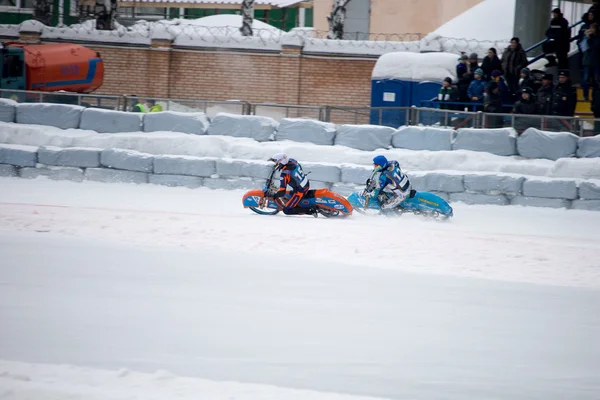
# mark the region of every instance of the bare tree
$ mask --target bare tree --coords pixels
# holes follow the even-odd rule
[[[334,0],[331,15],[327,17],[329,24],[329,28],[328,39],[343,39],[344,24],[346,13],[346,7],[350,0]]]
[[[52,0],[34,0],[33,5],[33,19],[37,20],[47,26],[51,26],[52,10]]]
[[[254,0],[244,0],[242,4],[242,18],[243,16],[242,26],[240,30],[243,36],[253,36],[252,26],[254,14]]]
[[[96,29],[101,30],[115,30],[115,21],[117,10],[117,0],[96,0],[95,14],[96,18]]]

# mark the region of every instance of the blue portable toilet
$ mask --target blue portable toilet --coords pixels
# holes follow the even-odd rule
[[[455,54],[438,52],[433,53],[392,52],[382,55],[377,61],[372,73],[371,107],[401,107],[420,106],[422,100],[430,100],[436,97],[445,77],[450,77],[456,82],[456,67],[459,56]],[[406,123],[406,111],[398,110],[379,110],[371,110],[370,124],[389,126],[396,128]]]

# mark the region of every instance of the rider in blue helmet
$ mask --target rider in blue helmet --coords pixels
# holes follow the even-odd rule
[[[373,158],[374,168],[371,179],[366,183],[372,185],[380,191],[389,193],[393,196],[380,196],[383,198],[382,205],[382,209],[386,210],[395,208],[402,203],[402,202],[410,192],[411,188],[410,182],[407,176],[402,172],[398,162],[394,160],[388,160],[384,155],[379,155]],[[376,181],[372,181],[378,173],[379,175]]]

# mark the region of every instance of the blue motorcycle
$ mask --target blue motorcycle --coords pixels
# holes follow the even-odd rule
[[[364,190],[351,193],[347,198],[353,209],[360,213],[364,214],[366,210],[376,210],[385,215],[401,215],[405,213],[410,213],[434,218],[447,219],[453,216],[453,209],[446,201],[439,196],[429,192],[411,190],[409,195],[395,208],[387,210],[382,209],[381,204],[390,198],[393,194],[383,191],[379,191],[376,187],[377,180],[373,177],[368,180]]]

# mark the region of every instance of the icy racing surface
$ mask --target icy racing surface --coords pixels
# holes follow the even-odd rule
[[[296,216],[259,216],[241,207],[242,191],[195,190],[148,185],[128,185],[0,178],[0,399],[200,399],[354,399],[372,397],[394,399],[597,399],[600,392],[600,230],[600,212],[521,207],[471,206],[454,203],[455,217],[447,222],[429,221],[412,215],[393,218],[357,215],[341,220]]]

